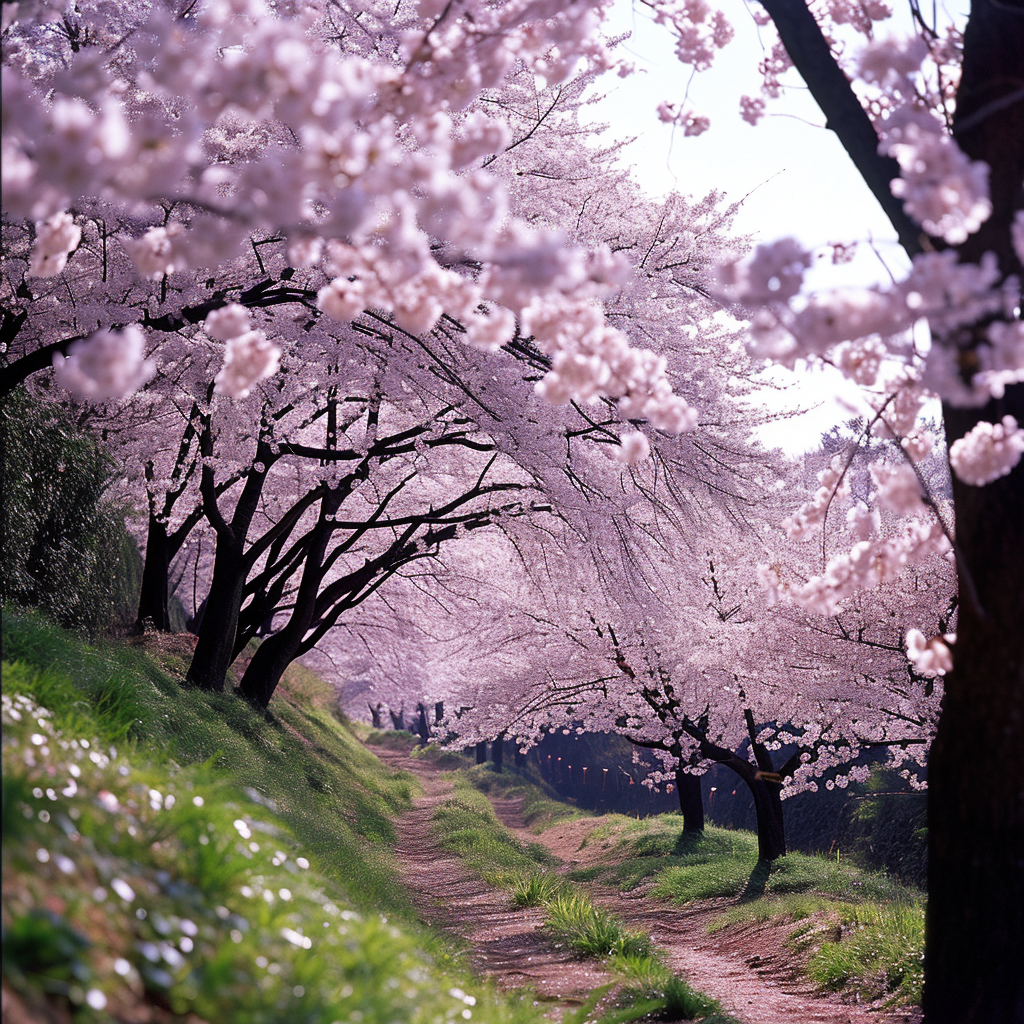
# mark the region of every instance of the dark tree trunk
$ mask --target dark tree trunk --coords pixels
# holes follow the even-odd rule
[[[389,715],[392,722],[393,728],[396,731],[405,731],[404,712],[404,708],[400,709],[397,713],[393,710],[389,708]]]
[[[435,724],[439,724],[442,720],[444,716],[444,704],[442,700],[435,703],[434,713],[435,719]]]
[[[169,576],[171,556],[170,544],[165,523],[150,514],[148,524],[146,550],[137,616],[135,626],[137,631],[142,632],[147,624],[158,631],[169,632],[171,628],[169,609]]]
[[[699,777],[676,769],[675,779],[679,802],[680,811],[683,816],[685,833],[703,833],[705,824],[701,786]]]
[[[492,762],[498,772],[502,772],[503,764],[504,742],[505,733],[500,733],[492,743],[491,754]]]
[[[527,762],[527,756],[522,752],[517,742],[514,749],[514,763],[517,768],[521,768],[525,766]]]
[[[926,924],[924,1007],[926,1024],[1024,1024],[1024,784],[1020,767],[1024,745],[1024,526],[1024,464],[1007,477],[977,489],[954,480],[955,529],[958,548],[959,606],[954,671],[945,678],[942,712],[929,756],[929,894]],[[978,263],[987,251],[996,254],[1002,274],[1022,274],[1011,243],[1010,226],[1024,204],[1024,108],[1020,94],[1024,56],[1024,13],[1019,2],[973,0],[963,42],[963,62],[952,131],[964,153],[989,165],[992,216],[956,250],[962,262]],[[914,255],[921,247],[893,208],[886,159],[871,167],[875,140],[852,123],[860,116],[849,101],[857,98],[841,75],[805,4],[765,0],[789,54],[841,140],[893,222],[908,253]],[[1008,387],[1003,398],[976,409],[943,408],[947,442],[950,446],[980,421],[997,422],[1007,413],[1024,423],[1024,384]],[[964,373],[987,345],[984,322],[945,342],[959,347]]]
[[[245,568],[241,545],[221,536],[218,540],[210,590],[199,629],[197,643],[185,682],[201,689],[213,692],[223,692],[228,669],[232,663],[235,637],[245,581]]]
[[[416,733],[419,737],[421,747],[428,744],[430,736],[430,729],[427,720],[426,706],[421,702],[417,707]]]
[[[774,772],[769,753],[762,744],[754,742],[753,747],[758,763],[757,767],[745,758],[706,739],[699,729],[693,729],[691,724],[690,733],[700,741],[702,755],[729,768],[747,785],[754,801],[760,862],[771,862],[787,853],[781,796],[782,775]],[[748,710],[745,714],[751,737],[756,734],[752,715]],[[787,773],[800,759],[796,759],[781,770]]]
[[[487,757],[487,745],[486,741],[481,741],[476,745],[475,754],[476,764],[480,765],[486,763]]]
[[[953,481],[959,577],[959,607],[953,672],[945,677],[942,711],[929,758],[928,832],[929,850],[924,1003],[927,1024],[1024,1024],[1024,699],[1024,463],[1008,475],[980,488]],[[1024,103],[1019,96],[1024,66],[1024,12],[1020,4],[974,1],[964,39],[964,58],[953,129],[966,155],[989,163],[993,216],[959,248],[960,259],[977,263],[985,252],[995,252],[1002,273],[1021,275],[1021,266],[1011,245],[1009,226],[1024,204]],[[947,441],[950,445],[980,421],[996,422],[1008,414],[1024,425],[1024,385],[1017,384],[980,409],[943,408]],[[980,324],[972,338],[956,339],[979,346]]]
[[[379,702],[377,705],[368,704],[371,715],[371,720],[372,726],[376,729],[382,729],[382,718],[381,716],[382,706]]]
[[[745,779],[753,797],[756,817],[759,860],[769,862],[783,856],[787,853],[781,795],[781,784],[754,777],[750,779]]]
[[[239,693],[254,706],[265,710],[283,675],[296,656],[303,637],[287,627],[278,633],[263,640],[253,655],[243,674],[239,684]]]

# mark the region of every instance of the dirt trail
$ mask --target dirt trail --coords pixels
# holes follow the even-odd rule
[[[594,989],[614,981],[592,961],[583,961],[549,940],[540,929],[543,919],[541,910],[514,908],[508,896],[468,872],[457,858],[441,851],[431,833],[430,820],[437,806],[452,795],[452,786],[443,770],[398,751],[374,748],[374,752],[391,767],[404,769],[418,776],[424,791],[411,810],[396,821],[398,859],[414,905],[424,921],[459,935],[468,941],[473,968],[491,977],[503,989],[530,988],[552,1017],[560,1017],[564,1008],[581,1003]]]
[[[627,893],[592,884],[588,886],[594,900],[629,926],[649,932],[655,944],[666,953],[671,967],[686,977],[695,988],[719,1000],[724,1008],[746,1024],[918,1024],[920,1012],[883,1011],[877,1006],[844,1004],[838,997],[819,995],[802,971],[799,957],[784,945],[787,930],[771,924],[750,924],[707,935],[706,926],[734,901],[716,900],[682,908],[647,896],[642,889]],[[520,800],[491,799],[500,820],[524,842],[539,842],[562,861],[565,871],[600,856],[591,846],[589,857],[583,843],[591,827],[585,819],[558,825],[536,834],[523,827]]]
[[[458,859],[439,851],[429,828],[433,810],[453,792],[443,769],[400,752],[377,748],[374,752],[393,767],[407,770],[419,778],[425,791],[412,810],[397,821],[399,859],[416,907],[426,921],[464,936],[470,945],[473,965],[507,989],[529,986],[554,1012],[581,1001],[594,988],[612,981],[591,961],[581,961],[552,944],[540,931],[541,910],[513,908],[507,896],[469,873]],[[705,925],[731,903],[727,900],[712,901],[684,909],[645,896],[640,890],[628,894],[590,884],[591,896],[629,926],[647,931],[675,971],[687,977],[693,987],[719,1000],[725,1009],[745,1024],[919,1024],[919,1012],[881,1011],[878,1007],[845,1004],[838,998],[817,994],[802,972],[798,957],[784,945],[787,930],[770,924],[735,927],[708,936]],[[537,835],[523,827],[519,800],[491,799],[500,820],[524,842],[540,842],[562,861],[564,872],[601,856],[599,844],[583,845],[591,827],[585,819],[556,825]]]

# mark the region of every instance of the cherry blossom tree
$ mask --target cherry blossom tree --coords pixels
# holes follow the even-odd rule
[[[938,558],[925,573],[920,567],[834,616],[767,604],[756,574],[757,534],[750,530],[736,547],[707,553],[703,559],[665,559],[659,587],[645,600],[633,588],[606,586],[590,580],[574,601],[553,602],[550,587],[537,587],[519,618],[532,624],[528,646],[517,656],[490,656],[488,661],[503,671],[496,682],[468,684],[455,700],[467,708],[450,726],[462,747],[506,732],[528,747],[552,728],[619,733],[657,757],[647,782],[679,786],[681,808],[692,829],[700,819],[699,795],[692,801],[695,778],[713,764],[728,766],[750,790],[756,808],[760,858],[768,862],[786,853],[782,800],[795,793],[816,789],[825,775],[828,788],[866,777],[860,754],[869,750],[877,761],[900,769],[916,784],[918,766],[925,764],[942,692],[941,684],[907,662],[902,641],[907,622],[949,621],[952,589],[949,563]],[[719,543],[729,532],[721,523],[713,535]],[[502,622],[515,621],[515,612],[502,607]]]
[[[742,117],[755,124],[795,70],[889,219],[912,264],[909,275],[887,287],[808,294],[800,288],[811,255],[792,239],[761,247],[752,261],[727,267],[723,279],[750,312],[754,352],[787,365],[799,359],[826,359],[858,383],[873,386],[877,431],[897,436],[907,452],[907,463],[878,482],[879,499],[912,518],[906,527],[887,538],[866,537],[824,567],[819,577],[778,595],[821,605],[891,577],[893,568],[951,543],[958,566],[959,602],[955,640],[915,631],[907,636],[908,652],[923,669],[945,672],[943,708],[931,754],[929,780],[929,888],[924,999],[927,1021],[1018,1020],[1024,1013],[1021,936],[1024,931],[1024,796],[1014,767],[1024,738],[1024,652],[1017,627],[1024,612],[1021,553],[1024,536],[1024,400],[1020,277],[1024,258],[1024,107],[1019,79],[1024,60],[1024,27],[1017,6],[976,0],[965,25],[932,23],[919,5],[910,4],[915,33],[908,39],[880,38],[892,9],[887,4],[797,3],[766,0],[753,15],[778,41],[768,44],[762,97],[744,98]],[[956,525],[929,516],[913,467],[931,444],[915,422],[926,396],[941,398]],[[704,71],[730,35],[708,4],[648,5],[677,36],[679,58]],[[676,109],[667,114],[693,124],[698,112]]]
[[[566,406],[586,424],[554,431],[570,452],[570,468],[550,457],[551,418],[519,413],[500,450],[538,446],[530,481],[566,499],[562,519],[578,537],[597,523],[596,496],[614,493],[623,470],[605,465],[601,487],[576,472],[604,444],[631,462],[647,456],[652,432],[681,433],[697,425],[696,399],[721,394],[711,359],[709,394],[678,394],[687,369],[667,357],[672,307],[693,284],[687,270],[699,252],[675,229],[630,263],[603,229],[602,245],[567,245],[565,191],[536,196],[537,214],[506,216],[525,179],[490,158],[538,136],[492,114],[526,107],[489,96],[514,71],[559,87],[583,61],[593,73],[613,64],[597,33],[605,7],[566,0],[297,6],[213,0],[196,6],[6,4],[3,43],[3,390],[50,368],[58,385],[89,401],[115,402],[197,348],[215,394],[240,401],[282,376],[280,409],[291,405],[288,360],[310,366],[235,311],[209,318],[255,288],[254,306],[318,310],[344,324],[371,313],[413,338],[450,330],[472,359],[505,346],[505,370],[515,380],[529,363],[542,399]],[[917,672],[944,673],[944,706],[931,756],[929,905],[925,1000],[928,1021],[1009,1020],[1022,1013],[1024,802],[1015,769],[1024,737],[1021,562],[1024,533],[1024,399],[1020,279],[1024,242],[1024,110],[1020,90],[1024,29],[1016,5],[976,0],[964,30],[930,23],[914,3],[915,35],[907,41],[879,40],[886,4],[764,2],[753,16],[779,35],[763,64],[764,96],[743,98],[741,117],[756,124],[795,68],[888,217],[913,264],[908,275],[884,287],[810,294],[803,280],[812,255],[791,239],[725,258],[719,284],[695,282],[749,322],[752,353],[785,365],[822,358],[873,391],[871,428],[900,442],[906,462],[878,466],[870,487],[878,505],[904,520],[898,525],[866,506],[853,515],[854,543],[801,579],[769,566],[763,578],[773,596],[824,613],[840,613],[865,587],[890,586],[907,565],[953,553],[959,570],[956,636],[908,628],[904,642]],[[249,452],[224,444],[233,468],[217,465],[213,422],[197,427],[175,477],[180,432],[153,469],[154,519],[167,517],[158,492],[200,486],[203,512],[226,537],[219,504],[236,485],[235,512],[255,517],[271,455],[269,424],[233,432]],[[726,15],[702,0],[642,4],[676,36],[678,57],[703,73],[733,34]],[[952,518],[923,486],[918,466],[933,442],[916,420],[928,396],[940,398],[952,481]],[[667,288],[618,312],[653,348],[635,349],[598,302],[643,290],[653,258]],[[847,473],[840,463],[792,524],[805,533],[824,528]],[[659,111],[690,135],[709,129],[708,119],[673,97]],[[649,549],[624,533],[608,563],[642,568]],[[674,508],[663,502],[651,522],[615,515],[653,540]],[[224,284],[245,253],[261,274]],[[697,478],[716,461],[697,440]],[[184,496],[174,501],[183,524],[198,505]],[[636,573],[636,595],[652,584],[650,572]],[[195,419],[189,399],[177,413],[183,424]],[[189,389],[203,419],[206,392]],[[288,284],[295,272],[310,273],[295,293]],[[705,339],[727,351],[728,333]]]

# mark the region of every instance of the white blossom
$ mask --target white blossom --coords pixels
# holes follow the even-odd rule
[[[951,634],[926,638],[920,630],[912,629],[907,632],[906,639],[907,656],[918,674],[931,677],[940,676],[952,671],[953,665],[952,655],[948,644],[954,641],[955,637]]]
[[[30,260],[29,273],[34,276],[45,278],[56,276],[64,269],[70,254],[77,246],[81,238],[81,230],[74,222],[72,214],[65,212],[55,214],[45,221],[36,225],[36,237]]]

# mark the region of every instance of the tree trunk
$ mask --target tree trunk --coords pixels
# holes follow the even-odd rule
[[[217,544],[212,582],[198,634],[198,639],[186,679],[186,683],[211,692],[223,692],[227,673],[233,659],[233,650],[245,580],[245,571],[241,545],[220,537]]]
[[[924,1003],[927,1024],[1024,1024],[1024,711],[1024,463],[1008,475],[979,488],[953,479],[959,578],[959,604],[953,672],[945,677],[942,710],[929,758],[928,832],[929,852]],[[974,1],[964,39],[964,59],[952,131],[967,156],[988,163],[993,214],[958,250],[961,260],[978,262],[986,251],[996,253],[1002,273],[1021,275],[1021,265],[1011,244],[1010,225],[1024,204],[1024,103],[1019,96],[1024,66],[1024,16],[1020,4]],[[997,422],[1007,414],[1024,424],[1024,385],[1016,384],[980,409],[943,408],[947,442],[949,446],[980,421]],[[983,348],[980,324],[971,338],[956,339]]]
[[[487,757],[487,745],[486,741],[481,741],[476,745],[475,752],[476,764],[480,765],[486,763]]]
[[[426,706],[420,702],[417,706],[416,733],[419,735],[420,746],[427,746],[430,736],[430,729],[428,724]]]
[[[239,684],[239,694],[256,707],[265,710],[284,673],[296,656],[302,638],[287,627],[280,632],[264,639],[260,644],[245,670]]]
[[[150,513],[148,524],[146,550],[137,616],[135,626],[136,630],[141,633],[148,623],[157,631],[170,632],[170,622],[168,585],[171,554],[166,525]]]
[[[755,778],[745,779],[753,797],[756,817],[759,861],[769,862],[783,856],[787,853],[781,795],[781,784]]]
[[[382,706],[379,702],[377,705],[368,704],[371,715],[371,720],[373,728],[378,729],[382,729],[382,721],[381,714]]]
[[[1020,565],[1024,546],[1024,465],[1018,465],[1012,474],[983,487],[970,487],[954,479],[956,534],[962,560],[959,613],[953,672],[945,677],[941,716],[929,756],[928,791],[928,872],[924,1004],[927,1024],[1024,1024],[1024,777],[1021,770],[1024,742],[1024,576]],[[1005,399],[981,410],[944,410],[948,438],[952,442],[979,417],[993,422],[1009,412],[1024,423],[1024,387],[1007,388]],[[977,591],[977,607],[967,592]]]
[[[705,824],[700,777],[684,772],[678,767],[675,774],[675,782],[678,795],[680,811],[683,816],[684,824],[684,833],[703,833]]]
[[[503,763],[504,733],[500,733],[492,743],[491,753],[492,757],[492,761],[495,767],[496,771],[501,772],[503,767]]]

